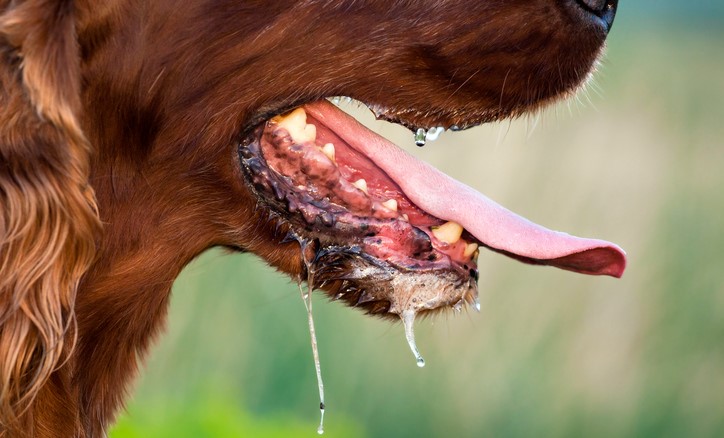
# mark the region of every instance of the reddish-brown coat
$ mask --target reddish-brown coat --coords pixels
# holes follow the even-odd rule
[[[101,436],[114,419],[151,341],[163,326],[171,284],[183,266],[209,247],[221,246],[253,252],[293,278],[303,271],[297,244],[279,244],[285,233],[260,210],[241,179],[235,147],[242,133],[264,117],[324,96],[344,95],[387,108],[386,118],[411,126],[470,125],[528,112],[573,90],[586,78],[603,44],[606,32],[583,19],[570,0],[445,1],[421,0],[306,1],[108,0],[102,4],[88,0],[0,0],[0,435],[17,436]]]

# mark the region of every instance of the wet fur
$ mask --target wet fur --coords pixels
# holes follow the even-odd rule
[[[101,437],[117,414],[153,338],[163,327],[171,285],[183,266],[213,245],[253,252],[295,279],[305,272],[297,242],[281,243],[289,230],[257,205],[241,177],[235,146],[262,119],[295,105],[333,95],[345,95],[386,108],[385,118],[410,126],[468,126],[530,111],[575,89],[588,76],[606,33],[583,22],[570,0],[440,1],[341,0],[275,1],[133,0],[0,0],[0,436]],[[330,280],[327,288],[333,295],[343,282]]]

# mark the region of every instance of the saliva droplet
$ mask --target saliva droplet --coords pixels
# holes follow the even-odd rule
[[[324,434],[324,427],[323,423],[324,421],[324,415],[325,411],[323,403],[320,403],[320,410],[321,414],[320,419],[320,423],[316,432],[320,435]]]
[[[425,137],[426,141],[431,142],[436,141],[445,129],[444,127],[433,127],[428,130]]]
[[[416,345],[414,334],[414,323],[416,314],[414,310],[406,310],[402,312],[401,317],[404,326],[406,339],[411,350],[416,359],[417,366],[421,368],[425,366],[425,362]]]
[[[307,291],[305,291],[300,281],[299,286],[300,292],[307,312],[309,329],[313,356],[318,386],[320,402],[319,406],[320,410],[320,423],[316,432],[321,435],[325,432],[323,427],[325,408],[324,387],[321,371],[321,366],[319,356],[316,334],[314,323],[312,307],[313,272],[308,265]]]
[[[416,132],[414,137],[415,143],[415,145],[419,147],[423,147],[426,143],[426,137],[427,133],[425,129],[423,128],[418,128]]]

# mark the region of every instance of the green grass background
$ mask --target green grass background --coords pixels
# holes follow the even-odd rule
[[[692,2],[666,13],[667,2],[641,1],[635,5],[623,1],[605,58],[593,82],[576,98],[535,116],[448,135],[416,153],[517,212],[554,229],[616,241],[628,251],[631,263],[623,280],[582,276],[549,268],[530,267],[488,252],[480,255],[482,312],[445,315],[418,323],[416,336],[428,366],[419,370],[406,345],[401,326],[366,317],[317,295],[314,307],[327,400],[327,437],[517,437],[538,436],[605,437],[724,437],[724,22],[720,2]],[[111,432],[113,438],[148,437],[316,437],[317,392],[304,308],[295,285],[250,255],[230,255],[211,250],[187,268],[175,284],[167,332],[152,351],[125,413]],[[367,120],[389,137],[413,149],[410,133]]]

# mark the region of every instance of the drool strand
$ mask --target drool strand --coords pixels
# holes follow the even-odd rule
[[[314,322],[312,308],[312,296],[314,280],[314,275],[310,260],[308,256],[309,254],[308,248],[312,249],[305,243],[300,242],[304,261],[307,268],[307,289],[305,290],[302,285],[300,279],[299,286],[300,293],[307,312],[308,322],[313,356],[318,386],[320,402],[319,406],[320,412],[320,423],[316,432],[320,435],[324,433],[324,417],[325,411],[324,386],[321,371],[321,365],[319,357],[318,347]]]
[[[404,310],[400,316],[403,322],[405,333],[406,339],[409,345],[412,352],[416,359],[417,366],[421,368],[425,366],[425,361],[418,349],[415,341],[414,330],[414,322],[416,314],[414,310]]]

